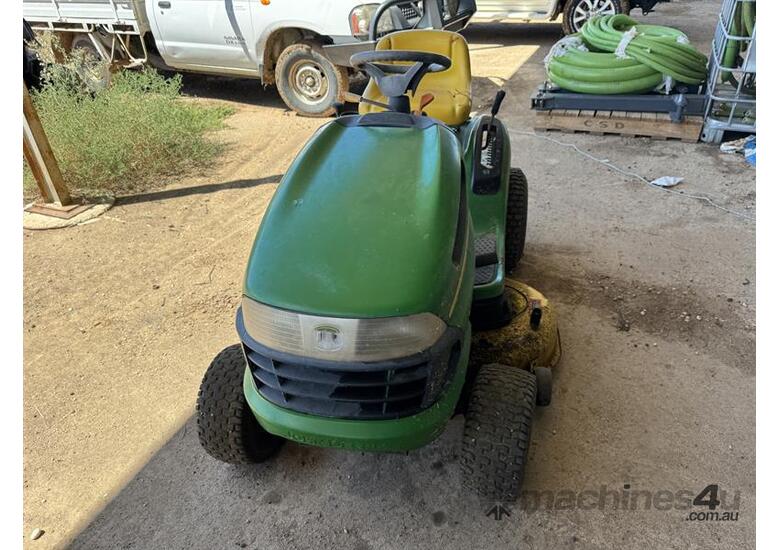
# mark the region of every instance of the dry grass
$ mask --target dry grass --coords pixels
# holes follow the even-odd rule
[[[48,136],[66,182],[72,192],[84,195],[129,193],[158,185],[161,179],[208,166],[223,150],[225,145],[210,137],[209,133],[222,127],[224,119],[232,112],[228,107],[214,106],[181,100],[181,77],[166,78],[152,69],[137,71],[126,70],[113,74],[109,86],[100,81],[109,74],[105,67],[85,57],[83,52],[76,52],[46,67],[42,89],[32,92],[32,98]],[[37,194],[35,181],[25,165],[25,197]],[[46,61],[52,61],[56,43],[37,46]]]

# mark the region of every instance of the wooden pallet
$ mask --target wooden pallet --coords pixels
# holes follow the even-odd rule
[[[637,137],[649,137],[655,139],[676,139],[689,143],[697,143],[703,124],[703,117],[687,117],[680,123],[672,122],[670,115],[666,113],[648,113],[617,111],[554,110],[536,112],[534,128],[538,130],[555,130],[572,133],[585,132],[597,135],[613,134]]]

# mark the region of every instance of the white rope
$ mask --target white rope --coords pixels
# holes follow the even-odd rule
[[[628,31],[624,32],[622,37],[615,51],[616,56],[621,59],[626,59],[630,57],[626,53],[626,49],[633,38],[637,35],[637,31],[636,27],[632,27]]]
[[[551,48],[543,60],[545,68],[547,69],[552,59],[556,57],[560,57],[566,54],[569,49],[574,49],[586,52],[589,51],[580,37],[575,35],[566,36],[555,43]]]
[[[663,75],[662,81],[655,89],[655,91],[669,95],[673,89],[676,83],[672,76],[668,75]]]
[[[581,155],[589,159],[599,163],[617,172],[640,181],[651,188],[665,192],[692,199],[701,201],[710,206],[738,217],[755,223],[755,218],[737,211],[727,208],[716,203],[709,197],[702,195],[691,194],[671,188],[658,186],[640,175],[621,168],[613,164],[607,159],[600,159],[580,149],[577,145],[560,141],[550,137],[532,132],[508,129],[509,133],[514,134],[531,136],[549,141],[565,147],[571,148]]]
[[[686,34],[681,34],[676,38],[676,42],[682,44],[690,44],[690,41]]]

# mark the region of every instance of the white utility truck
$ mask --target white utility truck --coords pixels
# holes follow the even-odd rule
[[[137,66],[147,63],[163,69],[260,79],[263,85],[275,84],[282,99],[293,111],[310,116],[328,116],[334,112],[334,103],[342,100],[349,87],[349,56],[357,51],[372,49],[378,36],[394,30],[413,28],[462,28],[474,10],[474,0],[389,0],[383,3],[359,4],[360,0],[23,0],[23,18],[37,31],[54,31],[65,48],[82,48],[114,65]]]

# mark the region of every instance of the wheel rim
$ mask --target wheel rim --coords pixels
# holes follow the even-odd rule
[[[603,15],[615,15],[617,12],[615,5],[612,0],[580,0],[573,12],[572,17],[572,23],[575,31],[579,31],[588,19],[593,17]]]
[[[314,62],[306,60],[297,62],[291,69],[290,74],[290,84],[297,97],[306,104],[313,105],[320,103],[328,94],[328,81],[324,71],[321,66]]]

